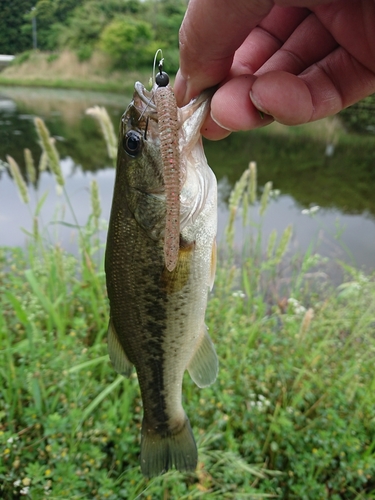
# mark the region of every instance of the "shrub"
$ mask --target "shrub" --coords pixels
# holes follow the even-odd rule
[[[375,133],[375,94],[374,94],[341,111],[340,116],[345,126],[351,131],[363,133]]]
[[[28,50],[28,51],[23,52],[15,57],[12,62],[11,64],[14,65],[20,65],[25,62],[30,58],[32,51]]]
[[[132,19],[123,18],[112,21],[103,31],[100,38],[100,48],[112,57],[116,67],[125,67],[128,69],[134,69],[149,64],[157,48],[153,39],[152,27],[149,23]]]

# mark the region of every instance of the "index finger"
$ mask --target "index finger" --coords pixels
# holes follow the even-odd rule
[[[254,1],[240,0],[229,2],[225,0],[190,0],[180,31],[180,69],[175,83],[174,90],[179,104],[186,103],[204,89],[215,85],[224,79],[230,69],[235,51],[242,43],[250,32],[271,9],[273,5],[273,0]]]

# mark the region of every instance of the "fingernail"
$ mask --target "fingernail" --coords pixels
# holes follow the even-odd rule
[[[211,111],[210,115],[212,119],[217,125],[223,129],[231,132],[235,132],[235,130],[221,124],[219,120],[217,120]]]
[[[185,103],[185,98],[187,91],[187,83],[185,79],[182,75],[179,69],[176,75],[174,86],[174,92],[178,106],[182,106],[188,103],[186,101]]]
[[[255,97],[252,91],[250,91],[250,98],[255,107],[262,113],[269,115],[270,114],[262,105],[258,100],[256,96]]]

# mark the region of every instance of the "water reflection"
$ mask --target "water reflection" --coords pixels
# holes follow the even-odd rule
[[[280,234],[290,222],[294,225],[293,250],[305,251],[313,240],[318,244],[321,253],[351,261],[352,256],[358,265],[375,268],[374,250],[375,246],[375,198],[372,193],[375,183],[375,140],[370,138],[340,139],[331,158],[324,155],[327,145],[324,135],[330,135],[324,130],[318,134],[316,126],[309,137],[301,127],[286,131],[276,127],[245,134],[234,134],[221,143],[206,143],[205,148],[209,161],[218,177],[221,195],[219,211],[219,240],[223,240],[227,214],[226,202],[229,191],[250,160],[257,160],[259,185],[271,180],[276,188],[281,189],[281,196],[271,202],[262,226],[265,239],[275,227]],[[52,134],[57,140],[57,146],[62,158],[62,167],[67,180],[66,186],[80,224],[85,224],[90,213],[89,184],[93,177],[98,181],[103,209],[103,218],[108,220],[114,179],[114,171],[96,122],[85,114],[86,109],[95,104],[105,105],[117,130],[120,117],[130,97],[89,92],[2,88],[0,92],[0,159],[5,161],[5,155],[10,154],[23,166],[23,147],[31,149],[37,164],[41,153],[33,123],[35,114],[44,118]],[[19,227],[32,228],[30,212],[20,201],[15,187],[7,171],[0,171],[0,245],[24,245],[26,237]],[[43,222],[56,221],[73,222],[63,198],[57,194],[54,178],[46,171],[38,177],[33,203],[45,192],[49,192],[41,214]],[[50,223],[47,228],[52,239],[58,238],[66,249],[75,251],[77,235],[75,231],[58,223]],[[324,207],[313,217],[301,214],[302,209],[315,204]],[[240,248],[250,229],[244,233],[239,219],[236,243]],[[261,224],[256,209],[252,215],[254,224]],[[102,235],[103,242],[106,235],[104,229]]]

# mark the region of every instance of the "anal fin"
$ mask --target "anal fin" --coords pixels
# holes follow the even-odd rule
[[[132,369],[133,365],[128,359],[120,342],[112,321],[110,320],[108,328],[108,346],[109,356],[113,366],[116,371],[126,377],[130,376]]]
[[[204,330],[199,340],[197,348],[188,366],[188,370],[191,377],[198,387],[202,388],[211,385],[216,379],[218,372],[218,360],[214,345],[207,331],[207,328],[204,324]]]

